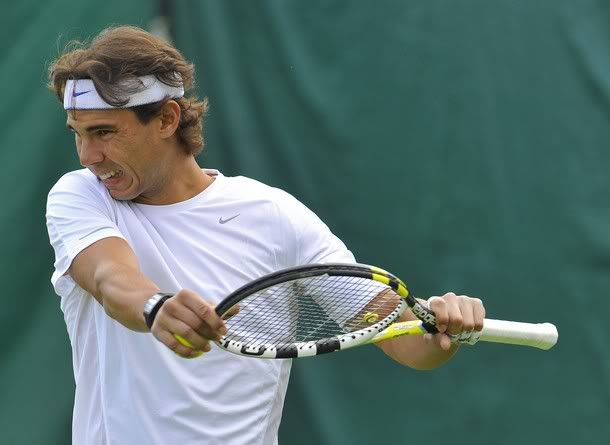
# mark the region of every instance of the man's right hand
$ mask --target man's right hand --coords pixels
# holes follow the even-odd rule
[[[211,350],[210,340],[218,341],[226,332],[226,327],[224,322],[216,313],[213,306],[193,291],[186,289],[182,289],[162,305],[155,318],[151,331],[156,338],[177,354],[183,357],[190,358],[198,357],[203,353]]]

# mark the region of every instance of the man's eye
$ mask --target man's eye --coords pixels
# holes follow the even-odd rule
[[[110,130],[97,130],[97,132],[96,132],[98,136],[105,136],[112,133],[112,131]]]

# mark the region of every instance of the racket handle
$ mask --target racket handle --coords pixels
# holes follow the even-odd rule
[[[558,332],[556,326],[550,323],[528,323],[509,321],[490,319],[485,319],[480,341],[518,345],[534,347],[545,350],[552,348],[556,343],[558,339]]]
[[[545,350],[552,348],[556,343],[558,339],[558,333],[556,327],[550,323],[528,323],[489,319],[485,319],[483,328],[479,341],[500,343],[534,347]],[[394,323],[371,339],[368,343],[374,343],[405,335],[423,335],[427,333],[420,320],[414,320]]]

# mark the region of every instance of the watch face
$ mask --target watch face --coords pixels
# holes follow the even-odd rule
[[[151,329],[156,314],[160,308],[161,304],[158,303],[164,301],[174,295],[172,294],[165,294],[157,293],[147,300],[144,306],[143,313],[147,326]]]
[[[155,295],[148,299],[145,304],[144,309],[144,311],[147,315],[153,309],[155,305],[158,301],[160,297],[157,293]]]

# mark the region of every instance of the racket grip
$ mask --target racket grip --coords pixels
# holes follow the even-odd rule
[[[558,339],[558,332],[556,326],[550,323],[528,323],[489,319],[485,319],[483,328],[480,340],[490,342],[510,344],[534,347],[545,350],[552,348],[556,343]]]

